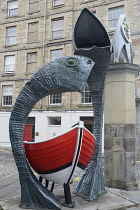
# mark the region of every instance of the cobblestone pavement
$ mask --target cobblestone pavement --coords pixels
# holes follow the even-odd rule
[[[11,149],[12,148],[1,148],[0,146],[0,180],[1,180],[17,173],[17,169],[13,156]]]

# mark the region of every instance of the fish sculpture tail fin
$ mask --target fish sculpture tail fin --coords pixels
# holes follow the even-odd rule
[[[27,178],[26,180],[22,179],[20,180],[21,188],[21,201],[20,208],[33,208],[37,207],[40,208],[57,209],[61,210],[62,209],[60,204],[56,201],[56,198],[53,193],[52,193],[48,190],[42,185],[40,185],[40,183],[34,175],[30,178],[32,179]]]
[[[74,192],[75,194],[84,198],[89,201],[95,200],[96,199],[101,195],[105,193],[106,193],[105,188],[103,173],[102,168],[100,164],[97,164],[96,168],[95,169],[94,165],[97,160],[96,161],[95,159],[90,162],[88,167],[85,170],[85,172],[82,177],[79,183]],[[91,174],[94,174],[94,176],[89,175]]]

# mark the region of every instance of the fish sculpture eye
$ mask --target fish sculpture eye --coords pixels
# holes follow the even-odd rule
[[[71,58],[69,58],[65,61],[65,65],[71,67],[73,67],[77,65],[78,64],[78,60],[75,58],[69,57]],[[89,59],[87,62],[87,64],[91,64],[93,62]]]
[[[78,64],[78,60],[75,58],[70,57],[70,58],[67,59],[65,63],[66,66],[73,67],[77,65]]]
[[[93,62],[90,60],[88,60],[87,63],[90,64]]]

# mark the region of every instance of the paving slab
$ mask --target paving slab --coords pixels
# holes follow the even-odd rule
[[[2,182],[0,179],[0,189],[2,189],[4,187],[8,186],[10,184],[17,182],[18,178],[18,177],[17,173],[16,175],[14,175],[10,177],[3,179],[2,178]]]
[[[108,191],[111,193],[116,194],[116,195],[127,199],[136,203],[140,203],[140,190],[136,191],[128,191],[117,189],[116,189],[112,188],[114,189],[108,188]]]
[[[72,200],[76,203],[75,210],[121,210],[133,208],[140,209],[140,202],[137,202],[137,199],[133,200],[133,197],[135,197],[135,192],[133,195],[133,192],[128,193],[125,191],[114,189],[106,188],[106,193],[95,200],[91,202],[89,202],[82,198],[72,193]],[[0,191],[4,193],[0,198],[0,202],[3,202],[3,204],[0,203],[1,207],[1,210],[21,210],[21,208],[19,208],[20,202],[20,187],[18,179],[17,181],[17,186],[15,183],[14,187],[12,182],[12,184],[7,186]],[[60,185],[55,185],[54,194],[57,195],[63,195],[63,187]],[[78,184],[75,180],[71,185],[71,192],[74,191],[75,187]],[[65,200],[61,198],[58,202],[63,203],[64,201]],[[67,210],[70,209],[66,207],[62,207],[62,210]],[[35,208],[35,210],[39,210],[39,208]],[[137,196],[140,193],[140,192],[137,192]],[[8,193],[8,194],[5,193],[9,192]],[[132,194],[133,196],[130,195]]]
[[[96,200],[91,202],[89,202],[85,200],[80,197],[73,195],[72,196],[73,201],[75,201],[76,207],[75,205],[75,210],[111,210],[115,210],[131,208],[134,207],[132,208],[140,209],[140,205],[139,207],[137,203],[136,203],[123,198],[113,194],[109,192],[108,192]],[[5,210],[4,207],[8,209],[9,210],[21,210],[21,208],[19,208],[20,202],[20,197],[13,197],[13,198],[5,200],[4,201],[3,209]],[[62,207],[62,210],[67,210],[70,208]],[[35,208],[35,210],[39,210],[39,208]],[[63,202],[63,200],[62,198],[60,202]],[[23,210],[25,210],[24,208]]]

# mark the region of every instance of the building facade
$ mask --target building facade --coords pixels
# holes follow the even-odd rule
[[[70,55],[74,54],[74,50],[72,41],[74,24],[83,8],[87,8],[96,15],[105,27],[111,39],[115,31],[115,29],[119,15],[125,13],[130,25],[131,31],[132,46],[135,54],[134,61],[135,64],[139,64],[140,58],[140,21],[138,21],[140,16],[140,5],[139,0],[72,0],[68,1],[64,0],[9,0],[1,0],[0,7],[0,30],[1,34],[0,45],[0,126],[0,145],[5,146],[9,145],[8,125],[10,114],[16,99],[22,88],[35,71],[51,61],[62,56]],[[90,92],[86,84],[82,94],[73,92],[60,94],[53,94],[43,99],[36,104],[29,116],[25,129],[24,139],[40,141],[53,136],[68,129],[79,120],[83,120],[86,126],[90,130],[92,130],[93,119],[93,115]],[[139,99],[140,93],[139,76],[137,79],[137,96]]]

